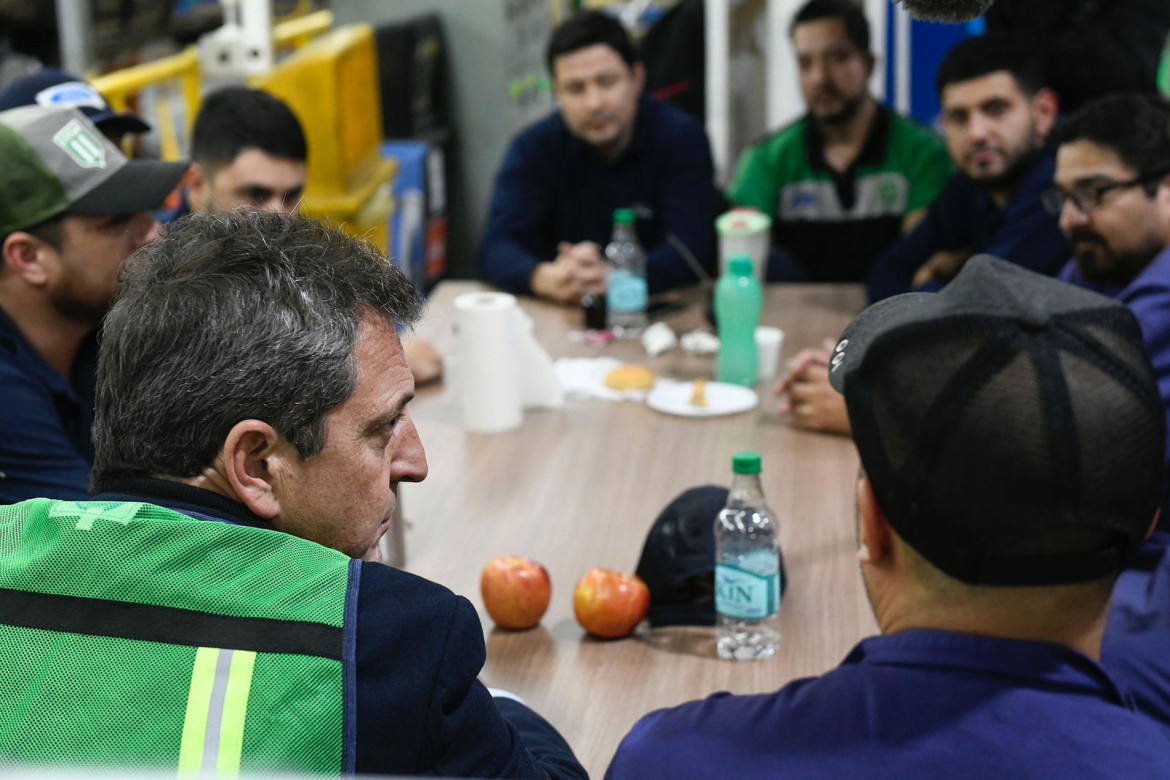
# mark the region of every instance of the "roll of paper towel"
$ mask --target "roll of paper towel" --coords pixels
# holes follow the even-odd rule
[[[476,292],[459,295],[454,301],[458,339],[458,370],[459,390],[464,426],[467,430],[487,433],[504,431],[519,427],[522,420],[522,406],[519,357],[516,348],[517,301],[511,294],[492,292]]]

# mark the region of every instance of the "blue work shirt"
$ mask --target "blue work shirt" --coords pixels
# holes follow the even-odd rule
[[[1166,723],[1170,723],[1170,532],[1155,532],[1144,544],[1134,562],[1124,571],[1114,587],[1113,602],[1102,646],[1102,664],[1132,698],[1139,709]]]
[[[1048,276],[1055,276],[1069,259],[1070,251],[1057,219],[1046,211],[1040,196],[1052,184],[1055,166],[1055,151],[1048,147],[1030,164],[1005,207],[998,206],[987,189],[961,172],[956,174],[915,229],[876,258],[867,277],[870,302],[910,291],[913,275],[938,251],[971,250],[977,253],[987,253]],[[936,291],[943,285],[933,284],[927,290]]]
[[[537,263],[556,259],[558,243],[592,241],[603,247],[611,238],[615,208],[634,208],[639,239],[647,253],[647,279],[651,293],[695,283],[699,278],[668,239],[672,233],[710,274],[715,267],[715,222],[718,200],[709,145],[703,128],[688,115],[668,105],[643,97],[639,101],[634,135],[628,148],[612,163],[606,162],[586,143],[571,133],[558,112],[525,129],[510,145],[497,177],[488,222],[480,249],[479,270],[485,280],[508,292],[531,294],[531,278]]]
[[[97,356],[97,336],[93,333],[81,342],[69,381],[49,366],[7,314],[0,308],[0,475],[0,505],[37,497],[72,500],[87,498],[90,472],[94,455],[93,430]]]
[[[1112,681],[1095,662],[1065,646],[933,630],[910,630],[863,640],[836,669],[820,677],[794,681],[775,693],[749,696],[722,694],[647,715],[622,742],[606,775],[610,778],[755,777],[814,778],[1067,778],[1170,777],[1170,729],[1132,710]]]
[[[1088,281],[1081,275],[1073,261],[1068,261],[1058,278],[1076,286],[1098,292],[1124,304],[1135,316],[1142,332],[1144,346],[1153,366],[1160,394],[1167,413],[1167,444],[1170,448],[1170,247],[1160,253],[1125,287]],[[1170,523],[1170,518],[1163,517],[1163,522]]]

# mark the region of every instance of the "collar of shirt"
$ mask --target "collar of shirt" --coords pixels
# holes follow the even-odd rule
[[[1129,706],[1115,684],[1097,663],[1069,647],[1053,643],[1027,641],[928,629],[914,629],[864,640],[851,651],[841,665],[866,664],[893,666],[951,668],[964,672],[1025,681],[1037,685],[1090,695],[1124,706]]]
[[[842,174],[854,171],[864,165],[878,166],[882,164],[886,158],[891,117],[889,108],[877,102],[874,117],[863,146],[858,156]],[[819,122],[810,115],[805,114],[808,163],[813,170],[827,170],[835,172],[829,165],[824,154],[824,136]]]
[[[258,528],[271,529],[271,524],[254,514],[244,505],[234,500],[213,492],[170,480],[142,477],[110,478],[99,484],[93,501],[106,501],[146,502],[204,519],[209,519]]]
[[[15,322],[0,307],[0,349],[10,353],[15,364],[26,374],[35,378],[46,387],[52,395],[68,404],[72,408],[79,411],[81,407],[81,399],[73,386],[86,386],[85,382],[79,383],[84,368],[89,368],[92,374],[93,364],[96,360],[96,336],[92,333],[81,343],[72,371],[73,387],[65,378],[50,366],[29,342]]]

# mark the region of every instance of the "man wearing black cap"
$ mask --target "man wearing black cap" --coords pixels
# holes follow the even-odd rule
[[[619,748],[608,776],[845,777],[1170,777],[1170,730],[1133,710],[1097,662],[1114,580],[1135,555],[1154,519],[1162,489],[1164,434],[1161,402],[1136,319],[1122,304],[985,256],[972,260],[942,293],[900,295],[870,307],[849,326],[834,350],[830,366],[832,386],[843,393],[864,472],[858,482],[858,555],[866,588],[883,635],[862,641],[838,668],[821,677],[796,681],[775,693],[749,697],[723,694],[644,717]]]
[[[92,432],[96,351],[95,331],[113,295],[120,265],[130,253],[156,236],[158,224],[151,213],[176,186],[187,164],[128,159],[77,109],[29,106],[0,113],[0,432],[0,504],[36,497],[81,498],[87,496],[93,452]]]
[[[120,144],[126,135],[148,133],[151,127],[135,113],[114,111],[101,93],[88,83],[72,74],[52,68],[46,68],[12,81],[0,93],[0,111],[31,105],[47,107],[76,108],[82,111],[112,143]]]

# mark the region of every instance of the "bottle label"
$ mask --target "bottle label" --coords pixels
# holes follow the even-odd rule
[[[778,613],[780,604],[780,580],[775,553],[765,553],[761,554],[771,560],[771,573],[759,573],[759,566],[751,565],[760,561],[744,561],[751,569],[724,563],[717,565],[715,571],[716,594],[715,592],[716,612],[721,615],[737,619],[762,619]]]
[[[629,271],[615,270],[610,273],[608,280],[607,305],[610,312],[624,313],[645,311],[647,304],[648,291],[646,279]]]

